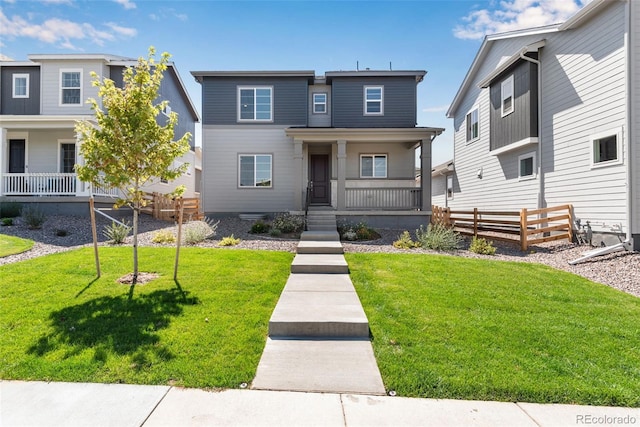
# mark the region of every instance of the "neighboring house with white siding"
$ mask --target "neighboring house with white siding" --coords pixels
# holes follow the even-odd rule
[[[640,1],[593,0],[565,23],[544,27],[487,36],[479,50],[447,113],[454,121],[454,166],[442,176],[449,176],[452,191],[449,195],[441,177],[434,191],[434,202],[456,209],[475,208],[497,210],[531,209],[567,204],[573,204],[576,218],[590,222],[594,232],[600,236],[595,242],[618,243],[617,235],[635,238],[635,250],[640,249],[640,26]]]
[[[202,199],[205,213],[217,216],[257,213],[272,214],[280,212],[303,213],[307,204],[333,210],[338,217],[363,218],[373,225],[423,224],[429,220],[431,204],[430,180],[418,185],[415,179],[415,149],[421,147],[422,170],[431,170],[431,142],[443,129],[416,126],[417,86],[424,78],[426,71],[327,71],[323,76],[316,76],[314,71],[192,71],[193,75],[202,86],[202,129],[203,169]]]
[[[74,165],[83,161],[79,156],[79,147],[82,141],[77,141],[74,127],[77,120],[91,120],[93,116],[90,105],[85,102],[91,96],[99,101],[97,87],[92,86],[91,72],[96,72],[100,77],[112,79],[118,87],[123,87],[123,69],[136,65],[137,60],[118,56],[99,54],[28,54],[28,61],[0,61],[0,198],[27,203],[37,201],[46,211],[60,213],[77,213],[88,212],[87,201],[90,195],[90,187],[79,181],[74,171]],[[186,132],[194,133],[199,116],[173,63],[170,63],[161,84],[159,97],[170,102],[169,107],[179,115],[179,121],[175,129],[176,138],[181,137]],[[194,198],[196,186],[196,156],[192,145],[191,151],[177,161],[190,164],[189,172],[170,183],[154,182],[144,191],[166,193],[172,192],[176,186],[185,184],[187,191],[185,196]],[[108,201],[113,194],[103,194],[100,189],[94,189],[94,194],[100,196],[99,200]],[[165,117],[159,116],[158,123],[163,123]]]

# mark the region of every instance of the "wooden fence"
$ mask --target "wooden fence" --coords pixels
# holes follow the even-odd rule
[[[157,219],[171,221],[178,221],[180,205],[181,200],[183,204],[183,221],[199,220],[203,219],[204,215],[200,209],[200,198],[183,198],[173,199],[158,193],[146,193],[145,197],[147,204],[141,211],[150,215]]]
[[[530,210],[525,208],[518,211],[481,211],[476,208],[472,210],[453,210],[436,206],[432,207],[431,223],[441,223],[452,227],[461,234],[488,239],[520,243],[521,250],[526,251],[528,246],[539,243],[566,239],[572,242],[573,236],[572,222],[573,216],[573,209],[571,204],[547,208]]]

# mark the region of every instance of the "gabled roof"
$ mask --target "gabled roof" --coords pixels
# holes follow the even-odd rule
[[[446,114],[447,117],[453,118],[458,107],[464,95],[469,88],[492,46],[494,42],[504,39],[508,39],[534,35],[541,35],[555,32],[564,31],[579,27],[616,0],[592,0],[564,23],[551,25],[547,26],[494,34],[485,36],[484,40],[473,61]],[[523,49],[527,49],[537,43],[531,45],[525,46],[505,62],[512,60],[515,62]],[[505,63],[503,63],[498,67],[500,70]],[[480,83],[486,83],[486,78]],[[495,73],[494,71],[489,77]]]

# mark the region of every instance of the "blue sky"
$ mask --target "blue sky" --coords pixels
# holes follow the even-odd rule
[[[16,60],[26,60],[29,53],[105,53],[135,58],[146,55],[149,46],[170,53],[197,109],[201,111],[201,89],[189,73],[194,70],[313,70],[318,74],[334,70],[381,69],[410,70],[425,70],[429,73],[418,87],[418,125],[446,128],[445,132],[433,142],[433,165],[453,158],[453,121],[444,115],[486,34],[563,22],[588,0],[430,0],[360,1],[330,0],[321,1],[291,0],[287,1],[127,0],[82,1],[78,0],[0,0],[0,55]]]

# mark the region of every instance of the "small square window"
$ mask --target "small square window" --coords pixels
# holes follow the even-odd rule
[[[477,139],[479,136],[479,110],[477,107],[467,114],[466,119],[466,141],[470,142]]]
[[[501,114],[503,117],[513,112],[514,110],[514,79],[512,74],[506,80],[501,83]]]
[[[365,103],[364,107],[365,115],[384,115],[384,87],[380,86],[364,86],[365,96]]]
[[[13,74],[13,85],[12,98],[29,98],[29,74]]]
[[[327,114],[327,93],[313,93],[313,114]]]
[[[387,178],[387,155],[377,154],[368,154],[360,156],[360,178]]]
[[[536,174],[535,172],[536,164],[536,158],[535,153],[528,153],[518,157],[518,161],[519,179],[528,179],[535,178]]]
[[[254,188],[258,187],[263,188],[272,188],[272,155],[239,155],[239,186],[245,188]]]
[[[609,162],[617,162],[618,158],[618,147],[617,136],[615,133],[614,135],[610,135],[599,138],[593,140],[593,163],[597,164]]]

